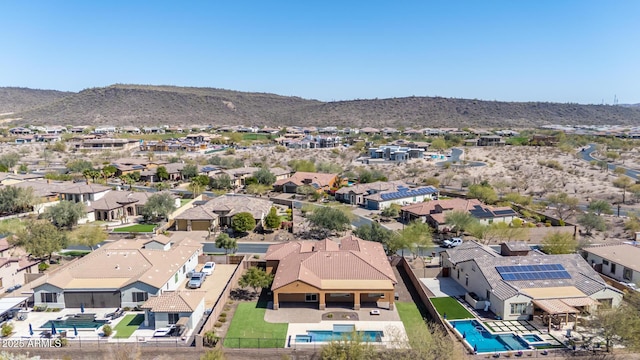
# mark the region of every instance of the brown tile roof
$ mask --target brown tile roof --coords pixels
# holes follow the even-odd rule
[[[584,248],[583,251],[590,253],[634,270],[635,271],[640,272],[640,265],[637,260],[640,259],[640,248],[629,244],[619,244],[617,245],[607,245],[588,247]]]
[[[336,174],[315,173],[309,172],[295,172],[291,177],[284,179],[279,180],[274,183],[274,186],[281,186],[285,184],[290,182],[295,184],[299,186],[306,184],[316,184],[320,187],[328,186],[336,179],[338,175]]]
[[[403,181],[398,180],[396,181],[386,181],[388,182],[379,181],[371,183],[359,184],[347,187],[343,187],[336,191],[336,194],[347,194],[352,192],[355,194],[365,194],[371,191],[379,192],[391,190],[393,191],[397,191],[397,186],[404,186],[408,188],[410,186]]]
[[[183,219],[190,220],[213,220],[218,218],[219,216],[208,209],[202,206],[197,206],[186,210],[174,218],[177,220],[185,220]]]
[[[105,245],[82,258],[77,260],[49,275],[45,282],[62,289],[82,289],[88,286],[92,288],[118,288],[139,281],[147,284],[156,288],[163,286],[188,260],[192,256],[200,252],[202,248],[201,244],[189,239],[185,239],[176,243],[168,250],[159,250],[143,249],[143,245],[149,241],[119,240]]]
[[[110,210],[120,208],[125,205],[132,204],[134,203],[141,206],[145,205],[149,197],[156,193],[141,192],[115,191],[111,191],[107,193],[100,199],[91,202],[89,206],[90,210]]]
[[[160,295],[151,297],[140,307],[144,309],[149,309],[154,312],[193,312],[203,300],[206,294],[206,291],[167,291],[169,292],[164,292]]]
[[[231,195],[227,194],[211,199],[205,204],[200,206],[212,212],[225,212],[224,216],[232,216],[241,212],[250,212],[254,217],[254,219],[260,219],[267,215],[273,205],[271,201],[264,199],[240,195]]]
[[[307,241],[298,241],[270,246],[265,256],[265,260],[278,260],[279,262],[272,287],[274,290],[296,281],[302,281],[319,288],[332,282],[343,280],[355,282],[362,281],[375,281],[387,287],[392,287],[397,281],[381,244],[360,239],[354,236],[348,236],[340,239],[340,245],[328,239],[319,242]],[[354,288],[358,285],[354,283]]]
[[[402,207],[401,210],[419,216],[428,215],[432,213],[439,213],[450,210],[455,211],[467,211],[471,209],[476,205],[483,205],[478,199],[466,199],[454,198],[456,199],[439,200],[435,200],[413,204]]]

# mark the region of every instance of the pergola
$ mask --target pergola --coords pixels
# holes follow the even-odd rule
[[[536,299],[532,301],[534,306],[544,311],[549,318],[548,329],[550,332],[551,328],[552,318],[557,318],[561,315],[564,315],[565,324],[569,322],[569,314],[576,314],[576,325],[578,314],[582,312],[575,307],[581,307],[585,308],[599,304],[594,300],[586,296],[584,297],[553,299]]]

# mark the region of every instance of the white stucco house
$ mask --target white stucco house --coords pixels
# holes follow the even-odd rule
[[[589,247],[583,249],[586,261],[597,271],[618,281],[637,287],[640,283],[640,264],[637,259],[640,259],[640,248],[629,244],[619,244],[615,245],[605,245]]]
[[[192,330],[200,321],[204,315],[205,307],[205,300],[206,291],[193,291],[168,291],[156,296],[151,296],[141,307],[145,312],[145,316],[144,325],[156,329],[169,327],[171,325],[185,327]]]
[[[606,284],[597,272],[579,254],[549,255],[533,252],[526,256],[502,256],[488,247],[474,242],[466,242],[456,248],[447,250],[440,255],[444,274],[447,274],[465,289],[468,295],[472,292],[477,300],[470,301],[478,308],[484,308],[489,301],[489,309],[500,318],[506,320],[529,320],[538,315],[559,315],[578,314],[599,305],[618,306],[622,300],[622,292]]]
[[[157,296],[167,291],[175,291],[186,278],[186,274],[195,268],[198,262],[198,256],[202,250],[202,245],[188,238],[178,241],[172,241],[161,235],[156,235],[163,238],[149,241],[149,239],[120,240],[107,244],[91,253],[36,281],[33,286],[35,305],[56,308],[78,308],[82,306],[89,308],[122,307],[133,307],[140,306],[152,296]]]

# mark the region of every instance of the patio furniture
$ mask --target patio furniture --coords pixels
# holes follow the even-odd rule
[[[370,315],[380,315],[380,310],[374,309],[376,310],[371,310],[370,313]]]

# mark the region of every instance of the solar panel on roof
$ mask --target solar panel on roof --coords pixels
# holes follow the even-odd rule
[[[562,279],[567,279],[572,277],[570,275],[561,264],[535,264],[533,265],[505,266],[497,266],[496,270],[505,281],[528,280]]]

